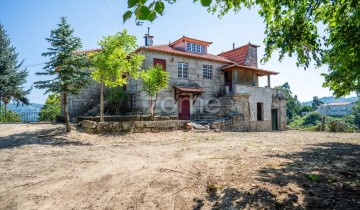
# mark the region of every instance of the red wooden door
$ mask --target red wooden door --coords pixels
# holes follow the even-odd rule
[[[179,96],[178,103],[178,110],[179,120],[190,120],[190,97],[188,96]]]
[[[153,60],[154,64],[154,66],[158,64],[162,66],[164,71],[166,71],[166,60],[154,58],[154,62]]]

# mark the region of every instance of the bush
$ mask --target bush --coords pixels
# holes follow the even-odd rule
[[[303,126],[316,125],[321,123],[323,117],[322,116],[322,115],[317,112],[311,112],[304,117],[304,122],[302,124]]]
[[[130,97],[128,93],[123,90],[122,87],[118,87],[114,88],[110,88],[106,98],[108,103],[109,111],[110,114],[122,114],[127,112],[129,108],[128,102]]]
[[[349,125],[344,122],[340,121],[332,121],[332,122],[327,123],[329,131],[332,132],[353,132],[357,129],[356,128],[355,126]]]
[[[50,94],[47,99],[44,105],[41,109],[39,115],[39,120],[42,121],[53,121],[55,120],[57,116],[59,116],[61,112],[60,95],[58,94]]]
[[[10,110],[6,110],[6,114],[5,111],[5,110],[2,106],[0,112],[0,122],[21,122],[21,119],[18,113],[14,112]]]

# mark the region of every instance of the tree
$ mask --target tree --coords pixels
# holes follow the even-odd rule
[[[43,107],[40,109],[39,118],[40,121],[52,121],[56,119],[56,117],[60,115],[61,113],[61,98],[59,93],[54,93],[56,94],[50,94],[47,99]]]
[[[141,72],[142,90],[148,95],[149,99],[149,109],[151,116],[152,120],[154,120],[154,115],[155,113],[157,100],[159,91],[164,88],[167,88],[168,84],[169,73],[163,70],[163,68],[160,64],[155,65],[157,66],[151,67],[147,70]],[[155,95],[155,102],[153,105],[153,98]]]
[[[51,76],[52,78],[48,80],[34,82],[36,88],[46,89],[45,94],[49,92],[62,95],[63,114],[64,120],[66,124],[66,129],[69,133],[71,129],[67,104],[67,96],[70,94],[78,94],[80,89],[86,86],[89,81],[88,72],[81,70],[89,66],[89,60],[86,55],[77,53],[74,51],[81,49],[82,46],[80,38],[73,36],[74,30],[67,22],[65,17],[62,17],[57,29],[51,30],[50,38],[45,39],[50,43],[51,47],[48,48],[48,52],[42,53],[42,56],[50,58],[43,68],[46,72],[37,72],[36,75],[41,76]]]
[[[302,115],[302,113],[308,113],[313,111],[315,110],[311,107],[313,106],[301,106],[299,110],[298,115]]]
[[[347,95],[354,91],[358,93],[360,92],[360,19],[360,5],[358,0],[250,0],[200,0],[201,5],[207,8],[209,13],[218,14],[219,18],[231,11],[239,12],[243,8],[259,8],[258,14],[264,19],[266,25],[264,42],[266,47],[264,57],[261,61],[267,62],[275,50],[279,50],[279,58],[280,62],[287,54],[291,58],[294,54],[297,58],[297,65],[307,69],[313,60],[317,67],[327,63],[329,69],[329,73],[323,75],[325,79],[324,87],[328,87],[333,91],[335,96],[339,97]],[[124,21],[128,20],[134,14],[138,23],[145,20],[152,21],[159,15],[163,15],[165,6],[164,1],[172,5],[177,0],[128,0],[128,7],[131,10],[126,11],[123,16]],[[321,34],[325,27],[325,35]]]
[[[312,106],[313,110],[316,110],[318,106],[319,106],[324,103],[320,100],[318,100],[320,99],[316,96],[313,97]]]
[[[304,119],[303,125],[305,126],[312,125],[316,125],[316,124],[321,122],[322,118],[322,115],[315,111],[313,112],[311,112],[307,114],[304,118]]]
[[[0,107],[0,122],[21,122],[21,118],[18,113],[14,112],[10,110],[5,110],[5,107]]]
[[[287,82],[280,86],[274,87],[275,89],[282,90],[285,92],[286,98],[287,99],[286,104],[286,108],[287,122],[290,123],[294,117],[298,115],[301,105],[299,101],[298,100],[296,95],[292,96],[292,92],[291,92],[289,84]]]
[[[100,84],[101,88],[100,101],[100,121],[103,122],[104,120],[104,86],[112,88],[121,86],[127,83],[127,79],[123,76],[129,75],[133,78],[137,78],[144,56],[136,53],[133,53],[137,47],[137,40],[135,36],[127,34],[127,30],[123,30],[122,32],[119,32],[112,36],[108,36],[103,38],[99,43],[101,47],[101,51],[90,54],[90,56],[94,70],[91,74],[91,77]]]
[[[360,99],[354,107],[353,107],[354,123],[360,131]]]
[[[29,101],[26,96],[30,93],[31,89],[25,90],[23,86],[26,81],[26,77],[28,76],[28,72],[22,68],[23,61],[18,62],[18,54],[15,47],[11,46],[10,40],[2,24],[0,24],[0,116],[2,111],[1,107],[2,101],[5,106],[4,111],[5,117],[7,113],[6,106],[11,101],[17,102],[17,105],[23,104],[28,105]]]

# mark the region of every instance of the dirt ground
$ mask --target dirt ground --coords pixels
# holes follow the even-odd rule
[[[185,132],[130,134],[119,136],[105,136],[84,134],[80,131],[75,131],[69,134],[65,133],[63,125],[39,124],[0,124],[0,209],[167,209],[335,209],[360,209],[360,133],[345,134],[341,133],[302,132],[291,131],[281,132],[212,133]]]

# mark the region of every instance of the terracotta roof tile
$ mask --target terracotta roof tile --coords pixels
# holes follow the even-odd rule
[[[208,45],[212,44],[212,42],[202,41],[204,40],[195,39],[188,37],[184,36],[179,39],[175,41],[170,44],[169,45],[169,46],[173,46],[182,41],[183,40],[190,42],[191,42],[204,45],[206,46],[210,46]]]
[[[153,51],[163,53],[176,55],[189,57],[214,61],[230,64],[234,63],[230,60],[226,58],[219,56],[207,53],[207,54],[190,53],[190,52],[183,51],[173,48],[168,45],[155,45],[153,46],[149,46],[141,47],[136,50],[136,52],[143,50]]]
[[[85,50],[78,50],[73,52],[76,54],[81,54],[86,53],[84,54],[91,53],[101,51],[101,49],[89,49]]]
[[[173,86],[173,88],[181,92],[192,93],[202,93],[205,91],[202,88],[196,87],[179,86],[178,86]]]
[[[244,65],[248,51],[250,45],[248,44],[243,46],[242,46],[229,51],[218,54],[218,56],[221,56],[226,58],[230,60],[239,64]]]

